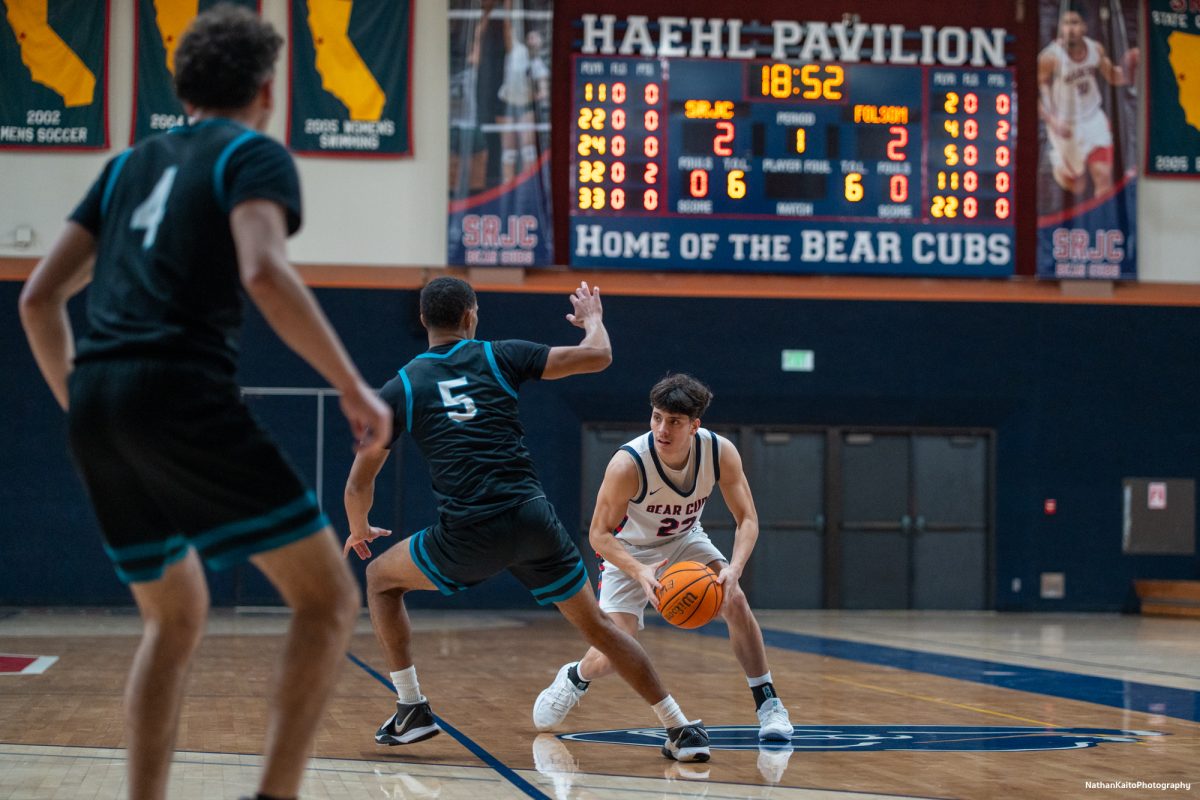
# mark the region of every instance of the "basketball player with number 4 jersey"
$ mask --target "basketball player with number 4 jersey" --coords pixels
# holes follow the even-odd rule
[[[1042,50],[1038,58],[1039,114],[1046,126],[1050,160],[1056,182],[1066,190],[1081,196],[1086,189],[1087,177],[1091,177],[1094,197],[1103,197],[1111,191],[1113,183],[1113,139],[1110,121],[1103,110],[1097,73],[1114,86],[1131,84],[1139,50],[1133,48],[1126,52],[1122,66],[1113,65],[1102,44],[1086,36],[1087,24],[1081,5],[1065,6],[1059,18],[1057,37]]]
[[[759,536],[757,514],[739,454],[730,441],[700,426],[700,419],[713,397],[707,386],[687,374],[672,374],[659,381],[651,391],[651,431],[622,446],[610,461],[598,494],[589,536],[591,545],[603,559],[599,605],[619,627],[632,635],[644,627],[643,613],[660,586],[655,574],[665,567],[685,560],[706,564],[718,574],[725,593],[721,613],[728,626],[731,644],[753,694],[760,724],[759,736],[761,740],[790,742],[793,729],[786,709],[774,690],[761,631],[738,581]],[[559,725],[583,696],[591,681],[612,673],[612,667],[605,655],[592,647],[580,661],[562,666],[553,683],[537,697],[532,715],[536,727],[543,731]],[[699,522],[713,488],[718,487],[737,524],[732,558],[728,560],[712,543]]]
[[[603,614],[590,590],[586,569],[579,552],[545,495],[528,451],[518,413],[518,388],[522,382],[602,371],[611,363],[611,345],[603,322],[600,294],[583,283],[570,297],[573,309],[566,319],[586,332],[579,345],[554,347],[521,340],[482,341],[474,338],[480,313],[473,288],[458,277],[438,277],[425,286],[420,295],[420,320],[427,330],[429,349],[407,363],[380,393],[394,411],[394,435],[407,431],[428,461],[438,505],[438,521],[379,555],[367,569],[367,595],[373,626],[389,664],[397,696],[396,712],[376,731],[375,742],[390,746],[411,744],[438,734],[441,729],[420,689],[411,652],[411,628],[403,598],[411,590],[436,590],[448,596],[465,590],[506,569],[544,606],[554,604],[594,648],[604,652],[619,673],[652,707],[666,729],[662,754],[677,761],[708,761],[708,735],[700,721],[689,721],[666,691],[640,643]],[[346,484],[345,503],[351,533],[342,552],[370,559],[369,542],[392,532],[368,524],[374,482],[388,456],[392,441],[359,451]]]

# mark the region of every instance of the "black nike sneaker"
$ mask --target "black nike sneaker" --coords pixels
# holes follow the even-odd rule
[[[681,762],[707,762],[710,757],[708,733],[701,722],[697,721],[686,725],[667,729],[668,738],[662,747],[662,754],[666,757]]]
[[[441,731],[427,701],[409,705],[397,702],[397,712],[380,727],[375,736],[376,743],[391,746],[409,744],[419,742],[437,735]]]

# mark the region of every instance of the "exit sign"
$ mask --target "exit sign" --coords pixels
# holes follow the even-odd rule
[[[813,350],[781,350],[781,367],[784,372],[810,372],[814,371],[815,359]]]

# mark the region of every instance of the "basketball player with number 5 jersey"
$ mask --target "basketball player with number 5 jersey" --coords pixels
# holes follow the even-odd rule
[[[633,635],[644,626],[643,611],[660,585],[655,575],[662,568],[683,561],[697,561],[718,572],[725,596],[721,611],[729,630],[731,644],[753,694],[760,723],[760,740],[790,742],[793,730],[786,708],[775,693],[760,628],[738,583],[758,536],[758,521],[751,492],[736,448],[726,439],[699,425],[713,395],[705,385],[687,374],[672,374],[659,381],[651,391],[651,431],[622,446],[608,464],[598,496],[590,529],[590,543],[603,560],[599,605],[619,627]],[[590,682],[613,672],[606,656],[592,647],[581,661],[563,666],[552,684],[538,696],[533,713],[535,726],[545,731],[560,724],[582,697]],[[729,560],[713,545],[700,523],[703,508],[717,486],[737,524],[733,554]]]
[[[367,569],[367,591],[372,623],[388,661],[397,695],[396,712],[376,731],[375,742],[390,746],[411,744],[438,734],[440,727],[421,691],[410,649],[411,630],[403,598],[411,590],[437,590],[446,595],[463,591],[506,569],[544,606],[555,605],[592,646],[608,654],[620,674],[652,707],[666,729],[662,754],[677,761],[708,761],[708,736],[702,724],[688,720],[667,692],[640,644],[601,612],[592,593],[581,555],[544,494],[528,451],[518,413],[518,388],[522,382],[602,371],[611,363],[611,345],[603,323],[600,294],[583,283],[570,297],[574,311],[566,319],[586,332],[580,345],[553,347],[521,340],[482,341],[474,338],[480,313],[474,291],[464,280],[439,276],[423,288],[420,299],[421,321],[428,333],[429,349],[407,363],[380,393],[394,411],[394,435],[407,431],[427,460],[438,501],[438,521],[381,554]],[[374,482],[388,456],[392,441],[359,451],[346,484],[345,501],[351,534],[343,550],[370,559],[369,542],[391,532],[368,524]]]

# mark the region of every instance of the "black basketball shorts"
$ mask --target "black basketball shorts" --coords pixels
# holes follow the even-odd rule
[[[197,366],[154,360],[115,360],[80,363],[71,375],[68,433],[73,458],[88,492],[118,576],[127,583],[157,580],[166,567],[195,548],[208,566],[219,570],[239,563],[254,554],[282,547],[321,530],[329,524],[316,499],[247,409],[233,379]]]
[[[473,586],[506,569],[530,591],[539,604],[547,605],[569,599],[587,584],[588,575],[579,552],[546,497],[537,497],[485,519],[450,528],[438,524],[420,531],[409,538],[407,542],[412,560],[442,594],[450,595]]]

